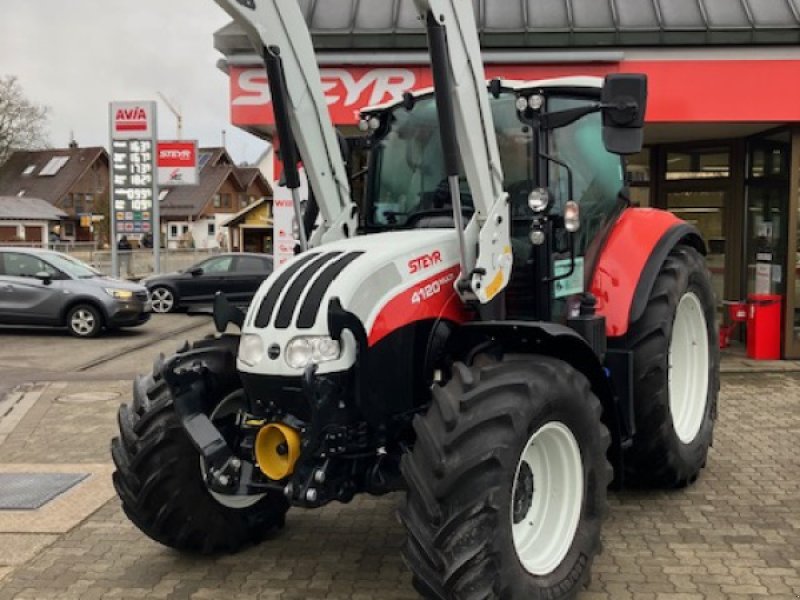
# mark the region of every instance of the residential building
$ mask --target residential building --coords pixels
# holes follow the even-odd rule
[[[800,2],[796,0],[585,0],[530,2],[523,0],[474,3],[488,78],[531,81],[563,76],[603,76],[609,73],[643,73],[648,76],[649,92],[644,151],[628,161],[631,200],[641,205],[667,209],[696,226],[708,242],[708,260],[721,309],[723,301],[740,301],[753,292],[781,297],[783,316],[782,349],[784,358],[800,358],[800,93]],[[333,0],[302,3],[312,33],[332,119],[346,135],[357,135],[358,109],[401,98],[405,91],[429,87],[432,82],[424,30],[411,0],[380,3]],[[271,111],[262,60],[238,26],[231,23],[215,33],[214,46],[225,56],[219,65],[230,77],[232,123],[267,140],[272,139]]]
[[[0,244],[12,242],[23,243],[27,245],[44,246],[48,244],[51,227],[67,217],[66,213],[44,200],[26,196],[0,196]]]
[[[200,183],[196,186],[165,188],[160,191],[162,235],[167,247],[232,248],[225,225],[227,220],[247,206],[265,198],[271,201],[272,189],[257,167],[236,167],[225,148],[200,148],[198,163]]]
[[[106,150],[101,147],[80,148],[74,142],[68,148],[33,151],[16,151],[0,169],[0,196],[28,197],[42,199],[66,214],[55,230],[62,240],[83,242],[98,241],[106,235],[108,224],[109,172],[109,159]]]

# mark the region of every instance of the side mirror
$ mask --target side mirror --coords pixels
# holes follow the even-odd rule
[[[35,274],[34,277],[42,282],[46,285],[50,285],[53,278],[51,274],[45,271],[40,271]]]
[[[204,271],[202,267],[196,267],[189,269],[188,272],[192,277],[196,277],[202,275]]]
[[[641,151],[643,143],[643,130],[647,99],[647,79],[645,74],[611,74],[606,77],[602,91],[603,119],[603,139],[606,149],[612,153],[622,155],[636,154]]]

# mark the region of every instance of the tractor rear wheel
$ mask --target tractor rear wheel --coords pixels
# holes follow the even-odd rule
[[[138,378],[134,384],[134,398],[131,406],[121,405],[118,415],[120,435],[112,440],[112,456],[116,467],[113,482],[126,514],[141,531],[159,543],[183,551],[203,553],[234,552],[247,545],[260,542],[271,532],[283,526],[288,503],[282,494],[271,493],[255,496],[227,496],[214,493],[205,485],[203,460],[185,432],[176,413],[172,395],[161,374],[157,363],[152,375]],[[242,396],[240,391],[228,384],[226,389],[216,390],[221,395],[212,402],[216,407],[211,416],[212,420],[228,416]],[[193,346],[214,343],[207,340]]]
[[[634,353],[634,392],[636,431],[631,448],[626,453],[626,481],[636,485],[671,488],[687,486],[696,480],[705,464],[712,439],[719,385],[719,356],[714,297],[710,274],[700,253],[692,247],[678,245],[668,256],[661,268],[650,295],[643,316],[631,324],[625,345]]]
[[[452,380],[434,390],[434,401],[426,415],[415,417],[414,426],[417,438],[412,452],[403,458],[402,469],[408,488],[406,501],[399,513],[408,535],[404,556],[412,571],[414,584],[423,597],[440,599],[531,598],[572,598],[588,580],[591,564],[600,547],[601,524],[607,509],[607,488],[613,473],[605,455],[611,438],[601,419],[601,406],[584,376],[566,363],[545,356],[527,357],[471,367],[456,363]]]

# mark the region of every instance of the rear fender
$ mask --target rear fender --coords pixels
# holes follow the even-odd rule
[[[597,299],[597,312],[606,317],[606,333],[609,338],[622,337],[627,333],[629,325],[641,317],[660,269],[670,251],[678,244],[688,244],[705,255],[706,251],[702,238],[695,228],[667,211],[645,208],[629,208],[624,211],[612,229],[602,250],[593,274],[590,289]]]

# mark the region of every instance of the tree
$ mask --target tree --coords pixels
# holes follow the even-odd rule
[[[0,165],[2,165],[15,150],[31,150],[40,149],[48,145],[47,134],[47,107],[33,103],[26,98],[16,77],[12,76],[0,76]]]

